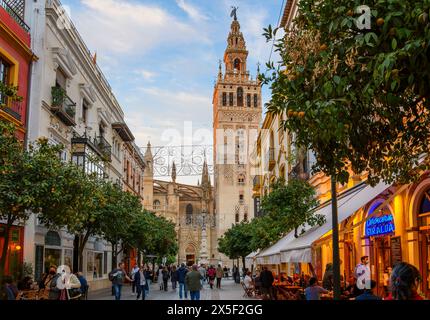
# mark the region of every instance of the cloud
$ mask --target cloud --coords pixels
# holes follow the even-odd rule
[[[134,73],[140,76],[145,80],[152,82],[156,76],[156,73],[148,70],[144,69],[141,68],[134,71]]]
[[[192,25],[183,22],[160,7],[153,5],[132,2],[128,0],[121,1],[107,0],[81,0],[84,7],[77,15],[78,26],[87,42],[91,43],[92,47],[98,50],[123,54],[144,54],[159,46],[173,46],[179,44],[188,44],[197,41],[201,41],[205,43],[210,43],[209,37]]]
[[[207,20],[209,19],[206,15],[202,14],[200,10],[192,5],[186,2],[184,1],[186,0],[176,0],[177,5],[190,16],[190,18],[196,21]]]

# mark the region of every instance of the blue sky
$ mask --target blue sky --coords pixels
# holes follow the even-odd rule
[[[184,121],[192,121],[193,130],[212,130],[212,97],[214,81],[218,71],[218,60],[222,59],[231,22],[230,14],[231,6],[238,6],[238,18],[249,50],[248,69],[255,78],[257,61],[263,65],[268,60],[271,48],[262,35],[262,28],[270,24],[276,25],[283,0],[165,0],[161,1],[149,0],[62,0],[63,5],[68,6],[71,18],[90,50],[97,53],[97,61],[111,85],[115,94],[125,113],[126,121],[136,137],[136,141],[139,146],[145,146],[149,139],[153,145],[163,145],[169,143],[172,138],[166,133],[166,129],[177,130],[183,134]],[[269,94],[265,88],[263,101],[267,101]],[[213,141],[194,141],[194,143],[210,143]]]

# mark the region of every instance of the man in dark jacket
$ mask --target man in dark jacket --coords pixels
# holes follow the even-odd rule
[[[125,263],[121,262],[118,264],[118,268],[117,268],[113,270],[109,273],[109,278],[112,282],[115,292],[115,300],[120,300],[121,298],[121,292],[124,281],[126,279],[131,282],[133,281],[128,277],[126,272],[124,268],[124,264]]]
[[[263,267],[263,271],[260,273],[261,289],[263,296],[266,297],[269,295],[270,300],[273,300],[273,285],[274,279],[273,275],[271,271],[269,271],[267,267]]]
[[[198,269],[197,265],[193,265],[192,270],[192,271],[186,274],[185,280],[188,290],[189,288],[191,300],[200,300],[201,280],[202,276],[201,275],[198,271]]]
[[[185,267],[185,265],[186,264],[182,263],[180,268],[177,271],[177,278],[179,285],[179,298],[182,299],[183,297],[182,291],[184,290],[184,294],[186,300],[187,298],[187,289],[185,281],[185,278],[188,271]]]

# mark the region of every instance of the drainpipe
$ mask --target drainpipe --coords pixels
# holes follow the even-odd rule
[[[30,105],[31,97],[32,97],[31,93],[32,75],[33,74],[34,58],[36,57],[33,53],[31,57],[28,73],[27,76],[27,94],[26,109],[25,126],[24,145],[27,149],[28,145],[28,135],[29,129],[28,127],[29,123]]]

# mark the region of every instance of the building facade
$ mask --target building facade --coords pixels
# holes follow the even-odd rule
[[[4,88],[17,87],[17,96],[21,97],[21,101],[13,100],[0,90],[0,121],[6,121],[14,124],[16,128],[16,136],[25,143],[27,132],[27,110],[29,95],[29,75],[31,72],[31,64],[37,59],[31,49],[31,39],[29,26],[24,22],[25,18],[24,13],[25,1],[14,1],[0,0],[0,86]],[[10,241],[8,250],[5,270],[6,274],[17,274],[19,268],[23,261],[24,233],[24,228],[16,223],[10,230]],[[3,248],[3,238],[6,231],[5,226],[0,219],[0,255]]]
[[[217,242],[215,224],[215,218],[213,208],[213,189],[211,185],[210,178],[206,161],[203,166],[201,181],[197,186],[182,184],[176,182],[176,171],[175,164],[172,165],[171,181],[155,180],[153,176],[153,158],[150,144],[149,143],[144,156],[146,168],[144,175],[144,199],[146,209],[152,211],[161,216],[174,223],[177,236],[177,242],[179,247],[177,259],[177,264],[184,263],[191,265],[196,263],[211,264],[216,264],[219,262],[217,254]]]
[[[218,77],[214,88],[213,99],[214,160],[215,214],[216,218],[217,238],[220,238],[233,224],[251,220],[254,216],[254,200],[252,196],[252,186],[253,182],[251,176],[253,164],[249,161],[257,134],[262,112],[261,103],[261,93],[260,82],[256,79],[252,79],[247,68],[247,60],[248,54],[244,37],[241,31],[239,22],[235,15],[227,41],[227,47],[224,54],[224,74],[220,62]],[[218,252],[218,260],[228,263],[228,258]]]
[[[391,270],[396,263],[402,261],[410,263],[418,268],[422,277],[419,287],[420,293],[430,299],[430,172],[422,172],[419,181],[406,185],[388,185],[382,182],[373,187],[366,184],[366,174],[351,174],[347,184],[337,184],[338,200],[339,240],[341,274],[346,280],[354,275],[354,270],[363,255],[369,257],[371,276],[377,283],[376,294],[386,296]],[[326,217],[326,223],[316,228],[307,227],[305,233],[296,238],[289,234],[273,245],[256,254],[255,259],[259,266],[267,266],[277,273],[284,272],[290,275],[303,272],[312,274],[322,280],[327,266],[333,261],[332,252],[331,199],[330,178],[320,173],[314,174],[310,169],[314,160],[311,150],[294,150],[294,136],[287,141],[287,149],[299,156],[293,158],[288,177],[294,176],[305,179],[314,187],[321,205],[315,210]],[[294,26],[294,19],[298,13],[297,8],[297,1],[288,1],[285,8],[281,26],[291,30]],[[262,181],[262,185],[255,189],[257,195],[264,194],[266,185]],[[307,166],[299,161],[307,158]],[[265,120],[264,124],[277,122]],[[428,161],[427,155],[420,161]]]
[[[30,143],[41,137],[47,137],[52,144],[62,144],[64,148],[61,157],[64,161],[72,161],[88,173],[93,173],[122,185],[124,169],[124,158],[128,159],[131,150],[132,157],[136,159],[135,146],[131,144],[134,138],[124,121],[124,114],[108,83],[96,62],[95,56],[91,55],[80,35],[65,12],[58,0],[29,2],[25,9],[32,32],[32,49],[39,58],[33,68],[28,130],[28,139]],[[25,233],[24,260],[33,265],[36,280],[51,265],[69,264],[74,271],[78,269],[78,255],[75,236],[70,234],[65,230],[58,231],[48,230],[33,216],[27,223]],[[84,250],[83,272],[93,289],[109,286],[108,273],[111,269],[112,254],[111,245],[101,238],[91,236]],[[123,187],[132,189],[141,195],[141,190],[136,189],[136,182],[134,171],[131,177],[135,182],[129,186],[126,178]]]

